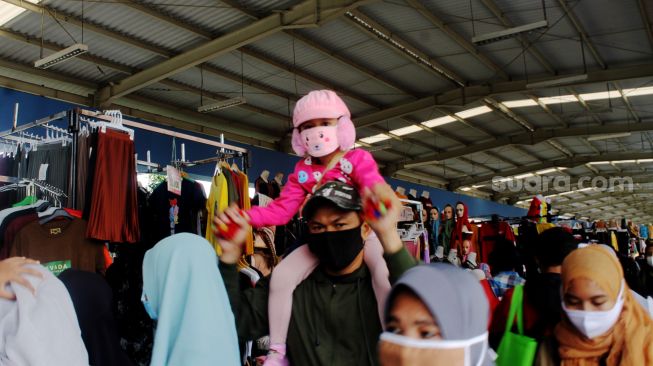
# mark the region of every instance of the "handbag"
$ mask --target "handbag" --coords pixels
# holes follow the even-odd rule
[[[524,335],[523,324],[523,285],[515,287],[513,293],[508,317],[505,330],[498,349],[498,357],[496,361],[496,366],[529,366],[533,365],[537,350],[538,345],[536,340]],[[512,326],[517,316],[517,326],[518,334],[512,333]]]

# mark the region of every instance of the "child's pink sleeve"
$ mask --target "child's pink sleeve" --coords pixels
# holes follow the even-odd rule
[[[306,193],[298,181],[296,169],[289,177],[278,198],[273,201],[266,207],[254,207],[247,212],[250,218],[250,224],[257,228],[267,226],[278,226],[287,224],[299,210],[305,199]]]
[[[372,155],[368,151],[361,149],[354,149],[345,157],[351,162],[353,167],[352,172],[350,175],[354,183],[359,190],[363,188],[371,188],[378,183],[385,183],[384,179],[381,175],[377,164]]]

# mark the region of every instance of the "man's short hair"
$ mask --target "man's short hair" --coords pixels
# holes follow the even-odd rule
[[[537,238],[534,249],[534,254],[539,263],[540,267],[544,268],[557,266],[561,265],[566,256],[574,250],[578,248],[578,243],[571,233],[560,227],[556,227],[543,231]]]

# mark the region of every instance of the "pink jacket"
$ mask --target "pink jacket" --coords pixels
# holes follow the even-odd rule
[[[250,222],[253,227],[274,226],[285,225],[298,213],[307,196],[312,193],[326,166],[313,164],[310,156],[298,162],[293,173],[288,178],[288,182],[284,187],[279,197],[272,202],[266,207],[254,207],[247,212],[250,217]],[[341,160],[322,178],[321,183],[338,180],[351,184],[356,187],[359,191],[366,187],[371,188],[374,184],[385,182],[372,155],[367,151],[360,149],[354,149],[347,152]]]

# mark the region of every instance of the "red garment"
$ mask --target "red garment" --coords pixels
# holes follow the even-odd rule
[[[86,234],[88,238],[117,243],[136,243],[139,239],[139,231],[136,176],[134,143],[130,138],[128,134],[108,129],[104,132],[98,133],[97,151],[93,151],[96,155],[96,161],[92,192],[91,206]]]
[[[495,310],[499,304],[499,300],[494,293],[488,280],[485,279],[480,281],[481,284],[488,300],[489,306],[489,313],[488,328],[492,324],[493,316]],[[505,323],[505,317],[504,320]]]
[[[82,218],[82,211],[69,208],[64,208],[64,210],[70,214],[72,216],[78,218]]]
[[[459,256],[462,258],[463,252],[462,248],[463,236],[463,226],[465,226],[468,231],[472,233],[472,237],[470,238],[471,244],[470,252],[479,252],[478,243],[478,226],[471,224],[468,218],[468,210],[467,206],[460,201],[456,203],[456,207],[460,204],[462,204],[464,208],[463,217],[456,217],[456,225],[452,234],[451,241],[451,248],[456,248]]]
[[[491,222],[485,223],[481,226],[480,231],[479,239],[481,251],[480,256],[480,263],[488,263],[490,254],[494,249],[497,239],[502,238],[514,242],[515,240],[514,232],[508,223],[503,221],[499,222]]]

